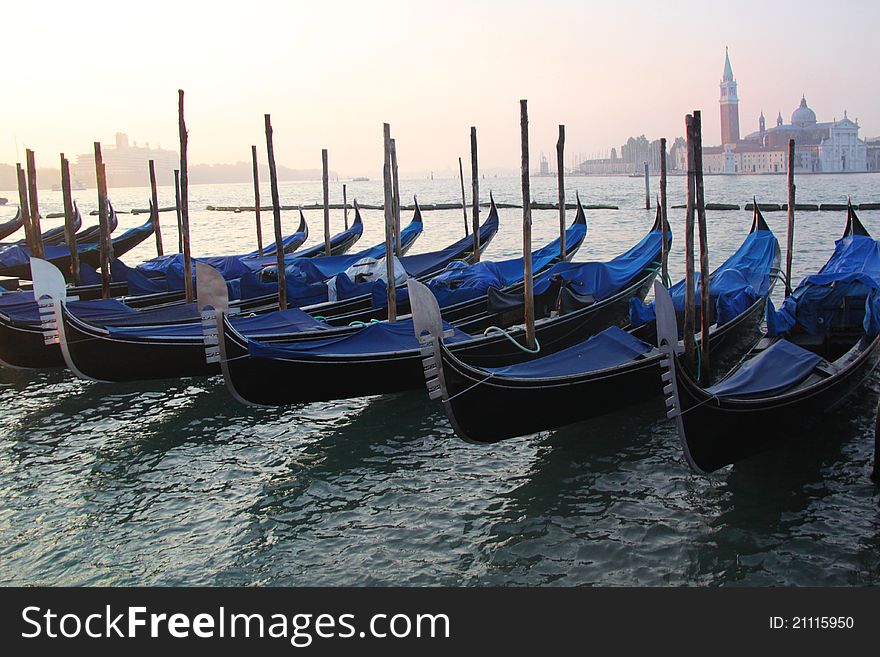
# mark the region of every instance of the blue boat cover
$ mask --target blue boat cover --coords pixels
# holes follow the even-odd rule
[[[299,309],[289,309],[284,311],[248,316],[235,316],[230,318],[232,325],[244,336],[257,336],[298,331],[318,331],[330,329],[329,325],[312,317]],[[189,322],[175,325],[153,326],[107,326],[110,336],[120,338],[143,337],[161,338],[170,337],[188,337],[202,339],[202,323]]]
[[[612,326],[582,342],[556,353],[530,361],[497,368],[486,368],[484,371],[510,378],[533,379],[563,377],[598,371],[625,363],[651,351],[653,347],[616,326]]]
[[[774,234],[767,230],[757,230],[749,234],[737,251],[712,273],[710,280],[710,301],[715,304],[717,325],[722,325],[737,317],[760,298],[766,296],[771,288],[773,268],[778,250],[778,243]],[[638,299],[630,299],[630,320],[632,325],[637,327],[655,320],[654,302],[647,304]],[[686,287],[684,279],[670,289],[674,307],[679,314],[684,311]],[[697,309],[701,307],[700,276],[696,271],[695,280],[695,301]]]
[[[363,223],[360,221],[355,221],[348,229],[330,237],[330,241],[331,245],[331,249],[336,248],[340,245],[354,238],[359,239],[363,232]],[[306,249],[297,251],[296,255],[301,258],[310,258],[323,255],[325,252],[325,244],[322,242]],[[401,229],[401,238],[403,239],[405,229]]]
[[[717,398],[745,398],[763,396],[770,396],[781,393],[806,379],[823,358],[784,339],[780,339],[771,346],[745,362],[728,377],[706,390]]]
[[[652,229],[641,241],[624,253],[607,262],[575,262],[559,263],[550,268],[540,280],[535,282],[535,295],[541,294],[549,288],[553,277],[561,278],[564,284],[580,296],[591,296],[597,300],[602,300],[616,293],[642,271],[652,266],[661,249],[661,231]]]
[[[767,313],[768,334],[773,335],[785,335],[797,327],[811,335],[825,335],[834,328],[855,327],[861,325],[867,336],[872,337],[880,333],[880,241],[864,235],[852,235],[836,241],[835,251],[820,272],[805,278],[777,311],[772,303],[768,304]]]
[[[381,322],[368,325],[354,333],[320,340],[310,340],[306,342],[281,344],[266,343],[255,340],[248,340],[248,350],[251,357],[274,359],[287,359],[341,356],[360,356],[372,354],[418,351],[419,343],[414,333],[413,321],[410,319],[393,322]],[[449,343],[470,339],[469,335],[444,322],[444,330],[452,329],[455,334],[451,337],[444,340]]]

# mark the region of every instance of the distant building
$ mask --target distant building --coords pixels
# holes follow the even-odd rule
[[[848,118],[846,110],[842,119],[829,122],[818,122],[814,111],[808,107],[804,96],[791,116],[791,123],[785,124],[780,111],[775,126],[767,129],[763,111],[758,118],[758,130],[740,138],[737,87],[730,63],[729,54],[726,49],[720,97],[722,145],[703,148],[703,166],[706,173],[774,173],[787,171],[788,161],[787,155],[789,138],[795,140],[795,170],[799,172],[859,172],[868,170],[868,150],[866,142],[858,137],[859,125]]]
[[[149,143],[145,146],[129,145],[127,133],[116,133],[115,146],[102,147],[102,156],[106,167],[108,187],[145,186],[149,184],[149,176],[148,161],[154,160],[157,179],[160,184],[173,184],[173,171],[179,168],[178,152],[159,148],[150,148]],[[93,186],[96,177],[94,153],[79,154],[71,168],[74,177]]]
[[[540,158],[540,175],[549,175],[550,171],[549,170],[549,163],[546,157],[542,151]]]
[[[880,137],[875,137],[873,138],[866,139],[866,151],[867,167],[868,171],[880,171]]]

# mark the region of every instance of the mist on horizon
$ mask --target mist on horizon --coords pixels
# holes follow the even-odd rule
[[[566,124],[566,158],[605,156],[632,136],[673,139],[684,133],[684,114],[703,109],[704,144],[720,144],[718,96],[726,45],[739,86],[742,132],[755,131],[762,110],[770,124],[780,111],[786,122],[803,94],[822,121],[847,115],[860,122],[862,138],[880,135],[880,87],[865,82],[878,49],[871,30],[880,17],[879,6],[844,0],[835,6],[835,15],[845,20],[838,29],[830,25],[827,6],[795,2],[761,3],[750,0],[725,7],[693,2],[659,4],[629,0],[592,6],[561,0],[541,4],[497,1],[427,5],[400,2],[312,4],[210,2],[175,3],[159,0],[148,7],[101,2],[18,4],[5,8],[7,50],[18,54],[17,63],[6,70],[6,101],[0,109],[0,163],[22,162],[25,147],[35,150],[39,167],[57,167],[60,151],[70,157],[91,152],[95,139],[112,146],[117,131],[140,143],[177,151],[177,88],[185,89],[190,164],[250,162],[251,143],[265,159],[264,113],[272,113],[277,163],[296,170],[321,169],[321,148],[329,148],[330,167],[341,177],[381,175],[383,121],[392,124],[402,176],[457,174],[458,156],[469,161],[469,127],[477,126],[481,170],[517,170],[519,162],[519,98],[529,98],[531,163],[535,168],[542,152],[554,160],[558,123]]]

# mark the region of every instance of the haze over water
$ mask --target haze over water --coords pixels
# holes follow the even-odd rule
[[[455,437],[439,405],[423,392],[257,410],[236,404],[218,378],[112,385],[79,381],[65,371],[30,373],[0,369],[0,584],[210,584],[214,585],[459,584],[615,584],[816,585],[877,584],[880,561],[878,494],[868,478],[873,450],[873,415],[878,385],[789,447],[765,454],[708,479],[690,475],[660,400],[598,419],[485,447],[466,444]],[[585,203],[617,203],[619,211],[588,211],[589,234],[576,260],[608,259],[637,242],[654,219],[644,208],[644,180],[628,178],[568,178],[568,200],[578,189]],[[192,186],[190,190],[193,246],[196,255],[243,252],[254,248],[253,215],[205,212],[205,205],[251,205],[250,185]],[[844,212],[798,212],[793,279],[817,270],[827,259],[846,222]],[[798,203],[880,202],[880,175],[798,176]],[[706,201],[745,204],[755,194],[761,202],[785,202],[783,176],[706,177]],[[708,212],[711,263],[714,267],[735,250],[749,229],[751,212]],[[412,252],[436,250],[463,235],[461,211],[425,212],[425,230]],[[500,210],[501,228],[484,257],[506,258],[520,253],[521,210]],[[458,180],[401,180],[403,199],[417,193],[422,203],[458,201]],[[492,189],[497,201],[520,201],[518,178],[483,178],[484,200]],[[282,184],[283,204],[318,202],[320,183]],[[682,210],[669,211],[675,239],[669,265],[674,280],[683,272]],[[558,224],[556,211],[533,212],[535,246],[553,239]],[[146,206],[147,189],[115,189],[110,194],[117,209]],[[381,212],[364,211],[365,233],[356,249],[382,241]],[[367,203],[381,202],[380,182],[349,183],[349,195]],[[543,202],[555,199],[554,179],[533,178],[532,198]],[[176,243],[173,213],[162,213],[166,250]],[[43,214],[60,209],[60,194],[40,190]],[[768,223],[784,244],[785,213],[765,213]],[[670,178],[670,204],[684,202],[684,178]],[[155,253],[149,240],[123,259],[131,265]],[[880,211],[859,213],[873,235],[880,236]],[[321,240],[320,211],[307,213],[313,244]],[[83,210],[95,207],[94,190],[76,193]],[[147,219],[122,214],[120,231]],[[172,188],[162,188],[160,206],[173,204]],[[342,229],[342,211],[333,211],[333,233]],[[295,213],[284,214],[286,231],[295,229]],[[341,185],[332,185],[333,201],[341,201]],[[0,222],[12,214],[10,207],[0,207]]]

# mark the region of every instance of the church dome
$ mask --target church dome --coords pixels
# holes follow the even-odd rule
[[[816,113],[808,107],[804,96],[802,98],[799,107],[792,113],[791,120],[791,124],[793,125],[802,127],[807,125],[816,124]]]

